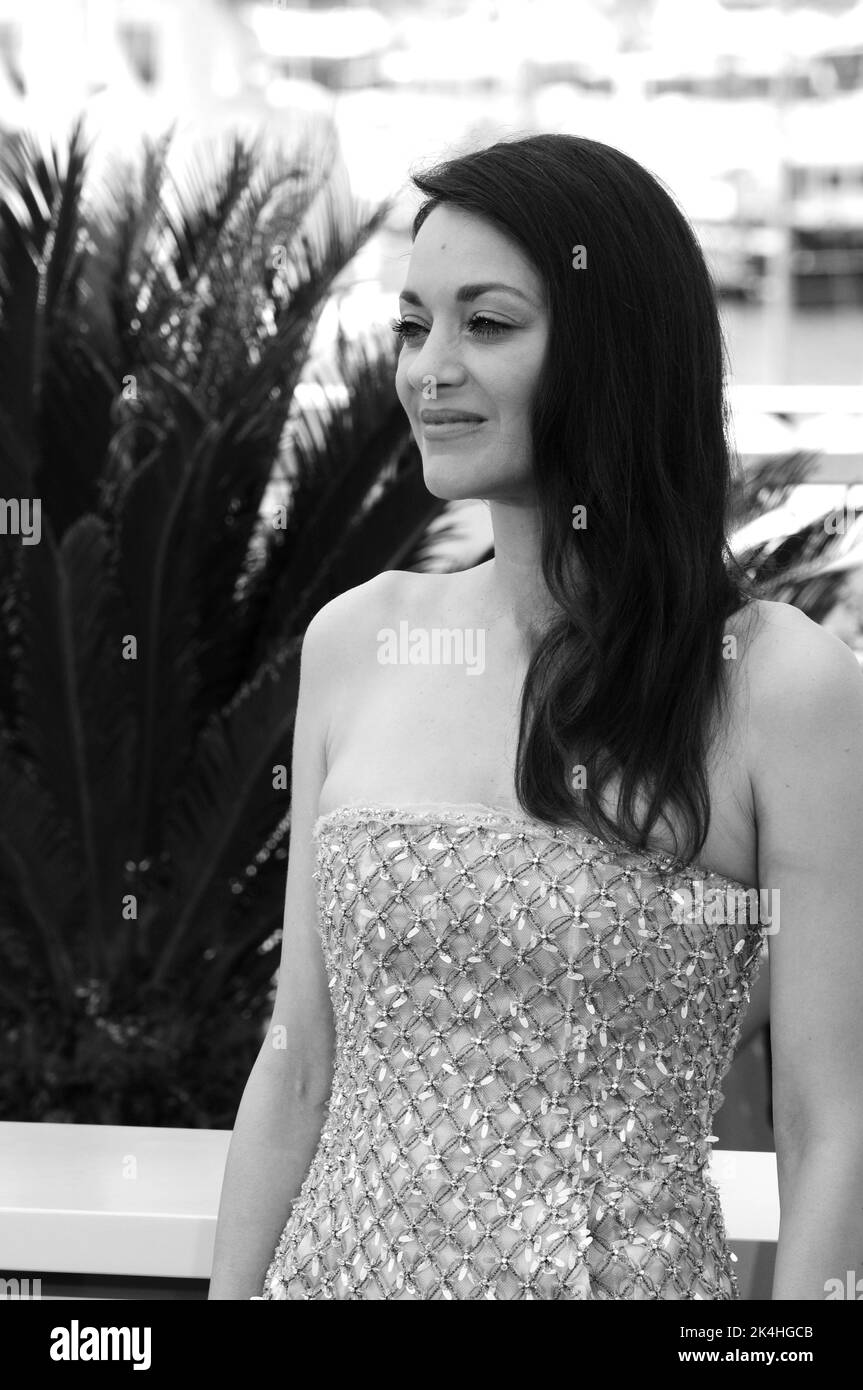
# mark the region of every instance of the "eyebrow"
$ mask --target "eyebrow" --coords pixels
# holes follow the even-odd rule
[[[528,303],[532,303],[528,296],[518,289],[502,282],[485,282],[463,285],[457,291],[455,295],[456,302],[471,302],[486,292],[495,290],[504,291],[519,297]],[[405,288],[400,295],[401,299],[417,307],[422,307],[422,299],[410,289]]]

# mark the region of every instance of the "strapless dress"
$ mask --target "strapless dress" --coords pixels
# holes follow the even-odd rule
[[[681,869],[669,854],[636,850],[497,808],[440,804],[420,806],[344,806],[319,817],[314,828],[319,926],[336,1028],[333,1084],[318,1146],[279,1240],[257,1299],[735,1299],[739,1296],[717,1188],[708,1175],[713,1120],[761,957],[762,932],[752,900],[757,890],[693,863]]]

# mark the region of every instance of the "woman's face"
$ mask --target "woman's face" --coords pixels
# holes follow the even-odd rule
[[[407,281],[400,297],[400,310],[406,330],[396,372],[396,389],[421,452],[426,486],[433,495],[449,501],[464,498],[517,499],[532,491],[530,411],[543,364],[548,337],[548,319],[542,278],[519,247],[488,222],[446,202],[433,209],[422,225],[413,244]],[[447,423],[446,413],[470,415],[475,418]]]

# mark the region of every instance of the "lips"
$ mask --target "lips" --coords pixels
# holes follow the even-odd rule
[[[420,419],[426,424],[473,423],[482,422],[484,418],[475,413],[469,412],[463,412],[451,409],[429,410],[425,409],[420,412]]]

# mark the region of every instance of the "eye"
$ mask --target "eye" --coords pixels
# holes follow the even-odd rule
[[[508,330],[511,326],[479,314],[475,316],[469,321],[476,337],[493,337]]]
[[[403,318],[395,318],[390,321],[390,325],[396,336],[402,344],[407,341],[414,338],[416,334],[424,331],[423,326]]]
[[[469,321],[469,327],[473,337],[489,339],[509,330],[511,326],[489,318],[484,315],[476,314]],[[418,335],[429,331],[424,325],[402,318],[395,318],[390,321],[390,326],[402,344],[406,342],[415,340]]]

